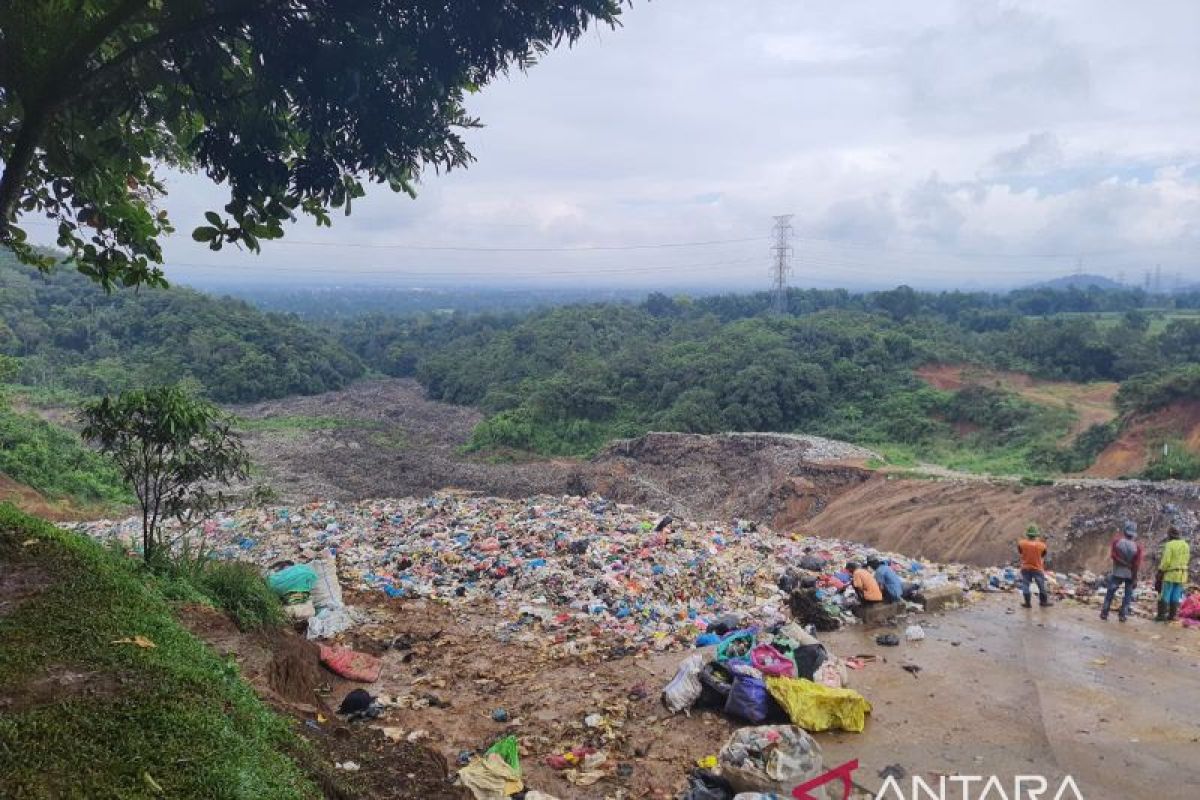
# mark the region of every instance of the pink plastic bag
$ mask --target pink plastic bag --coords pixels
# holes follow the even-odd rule
[[[320,646],[320,661],[331,670],[341,676],[351,680],[366,683],[372,683],[379,679],[383,662],[379,658],[342,647]]]
[[[796,678],[796,666],[793,660],[785,656],[772,646],[767,644],[755,646],[751,651],[750,656],[752,665],[766,676]]]

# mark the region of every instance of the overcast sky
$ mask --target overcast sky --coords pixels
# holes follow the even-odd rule
[[[1189,283],[1200,276],[1200,3],[1195,0],[1009,2],[924,0],[905,3],[774,0],[636,0],[621,29],[591,34],[574,48],[555,52],[530,71],[488,86],[470,105],[488,126],[466,137],[479,163],[449,176],[426,175],[416,201],[378,189],[329,231],[300,225],[288,233],[293,243],[267,243],[260,257],[210,252],[180,236],[168,246],[170,276],[183,280],[228,273],[191,264],[254,268],[256,279],[390,277],[409,284],[492,279],[668,286],[720,283],[750,290],[766,286],[771,215],[795,213],[795,285],[1017,285],[1082,269],[1140,282],[1145,269],[1161,264],[1166,284],[1180,271]],[[171,215],[185,234],[222,195],[193,176],[172,179]],[[601,248],[734,239],[745,241],[699,246],[566,252],[467,252],[404,250],[385,245],[497,248]]]

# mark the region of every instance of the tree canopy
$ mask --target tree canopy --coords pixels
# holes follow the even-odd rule
[[[261,241],[282,237],[285,223],[303,213],[328,226],[332,209],[348,210],[369,181],[410,193],[423,170],[460,168],[472,160],[459,133],[480,123],[465,112],[464,97],[511,68],[525,68],[551,47],[576,40],[593,23],[616,25],[623,0],[83,0],[32,3],[1,0],[0,17],[0,241],[28,262],[48,266],[52,258],[32,247],[16,221],[24,214],[42,215],[58,225],[58,244],[80,271],[104,285],[163,285],[161,238],[173,230],[159,173],[165,165],[195,170],[228,188],[229,203],[208,213],[191,235],[216,250],[231,244],[258,251]]]

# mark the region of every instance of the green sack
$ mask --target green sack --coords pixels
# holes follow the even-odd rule
[[[715,656],[716,661],[723,663],[733,660],[750,664],[749,654],[755,643],[756,635],[756,629],[750,628],[731,632],[717,644]]]
[[[295,593],[310,594],[317,583],[317,574],[310,566],[303,564],[291,566],[270,575],[267,580],[268,586],[277,595],[282,597]]]
[[[509,735],[497,741],[486,751],[485,755],[494,753],[500,756],[514,771],[518,775],[520,775],[519,744],[517,739],[514,735]]]

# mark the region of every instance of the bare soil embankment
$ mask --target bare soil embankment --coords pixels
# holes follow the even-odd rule
[[[1124,421],[1119,437],[1102,451],[1086,474],[1090,476],[1109,478],[1138,474],[1147,467],[1151,458],[1159,453],[1163,442],[1185,447],[1192,454],[1200,454],[1200,400],[1182,400],[1155,411],[1131,416]]]

